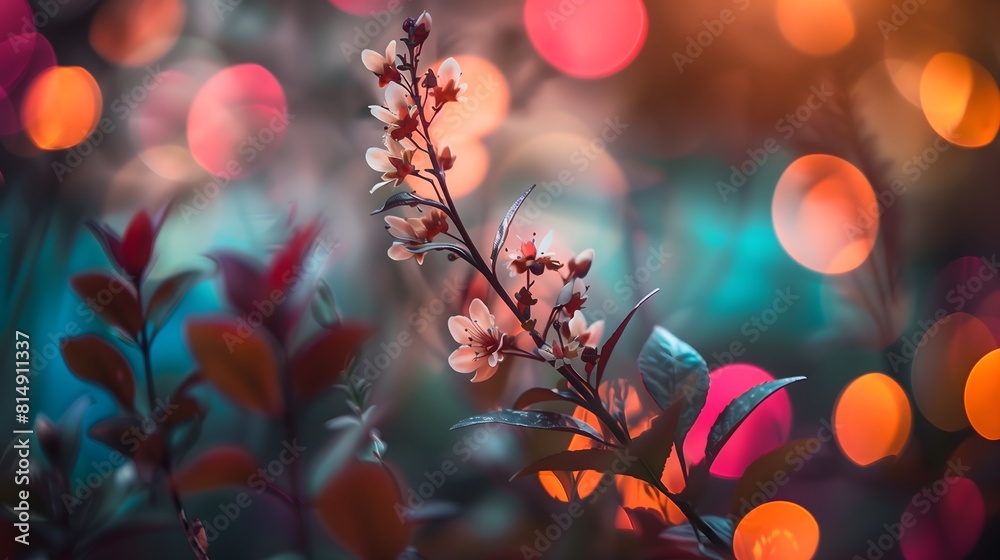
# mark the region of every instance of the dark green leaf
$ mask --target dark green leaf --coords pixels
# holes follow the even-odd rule
[[[665,530],[660,536],[667,548],[656,550],[665,558],[704,558],[712,560],[731,560],[731,552],[722,550],[710,543],[704,542],[705,538],[696,533],[690,523],[684,523]],[[725,542],[731,546],[733,539],[735,527],[732,521],[720,516],[702,516],[702,520]]]
[[[316,293],[311,304],[311,312],[316,322],[325,328],[330,328],[336,324],[339,318],[331,288],[324,279],[317,280]]]
[[[574,417],[559,413],[534,410],[502,410],[470,417],[452,426],[452,430],[473,425],[491,423],[497,423],[527,428],[560,431],[582,435],[590,438],[602,444],[609,445],[595,429],[588,424]]]
[[[587,470],[628,476],[654,484],[659,484],[673,441],[678,419],[679,406],[674,406],[656,417],[649,428],[631,441],[630,445],[625,449],[605,449],[601,448],[564,451],[544,458],[523,469],[514,478],[543,471],[582,471]]]
[[[561,400],[571,402],[581,406],[586,406],[586,404],[576,393],[568,391],[559,391],[551,389],[539,387],[535,387],[527,390],[520,395],[514,404],[512,408],[516,410],[520,410],[541,402],[548,402]]]
[[[746,418],[765,400],[780,389],[792,383],[805,379],[805,377],[800,376],[767,382],[750,389],[729,403],[716,420],[710,431],[706,446],[706,462],[709,467],[729,439]]]
[[[707,376],[707,366],[704,360],[692,347],[675,336],[663,327],[656,326],[640,352],[638,363],[643,382],[648,392],[660,408],[665,410],[677,400],[679,386],[692,375]]]
[[[369,215],[376,215],[396,207],[405,206],[413,207],[421,205],[434,207],[449,213],[448,208],[440,203],[435,201],[417,196],[410,192],[400,192],[389,197],[381,208],[374,211]]]
[[[604,344],[600,351],[600,358],[597,365],[596,372],[596,380],[595,385],[599,386],[603,377],[603,375],[611,356],[617,344],[629,322],[637,311],[648,299],[659,291],[659,289],[654,289],[635,305]]]
[[[680,418],[675,439],[680,458],[683,458],[683,441],[705,405],[710,381],[707,365],[702,357],[689,345],[679,339],[663,327],[656,326],[639,353],[638,364],[644,385],[657,404],[664,409],[678,402],[683,402]]]
[[[786,485],[792,471],[802,467],[803,463],[798,463],[802,458],[796,456],[796,451],[803,449],[809,440],[805,439],[799,439],[787,443],[759,457],[747,466],[737,484],[732,497],[730,513],[738,519],[746,515],[751,509],[760,505],[759,501],[762,496],[768,501],[777,498],[778,487]],[[775,493],[761,494],[761,490],[769,486],[773,486]],[[795,461],[788,461],[791,457]]]
[[[498,228],[493,244],[491,255],[492,270],[496,270],[496,263],[499,252],[508,235],[509,227],[515,216],[519,208],[535,187],[537,185],[532,185],[516,200],[506,214]]]
[[[428,243],[414,247],[406,246],[406,250],[414,254],[421,254],[438,250],[448,251],[457,255],[471,264],[473,263],[472,256],[464,247],[451,243],[436,242],[434,243]]]
[[[633,439],[629,446],[629,454],[638,458],[639,463],[632,471],[639,471],[636,477],[656,485],[660,481],[667,460],[674,442],[680,416],[681,404],[677,403],[659,414],[652,422],[649,428]]]
[[[609,472],[616,474],[624,474],[631,462],[624,451],[599,448],[592,449],[570,450],[561,452],[545,457],[526,467],[514,475],[511,479],[546,471],[566,471],[571,472],[584,471]],[[622,468],[616,473],[614,466],[616,460],[620,460]]]

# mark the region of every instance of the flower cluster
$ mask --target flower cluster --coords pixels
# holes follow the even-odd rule
[[[446,103],[463,103],[465,90],[458,62],[448,57],[436,71],[420,69],[420,56],[431,29],[431,17],[425,13],[416,19],[409,18],[403,23],[405,52],[400,52],[396,40],[388,45],[384,54],[366,49],[361,59],[384,90],[384,104],[370,107],[372,115],[384,124],[383,148],[370,148],[365,156],[370,166],[383,175],[371,192],[391,183],[394,188],[421,180],[433,188],[433,198],[404,190],[391,195],[373,215],[405,207],[418,210],[422,216],[406,218],[390,215],[384,218],[393,241],[387,253],[393,260],[415,259],[421,265],[427,252],[444,251],[450,260],[465,260],[489,285],[499,302],[499,312],[509,312],[521,327],[517,332],[502,329],[484,298],[473,298],[467,314],[449,317],[448,330],[458,346],[447,359],[451,368],[479,382],[492,378],[510,358],[547,364],[565,379],[556,390],[537,387],[523,393],[513,408],[463,420],[455,428],[491,422],[530,428],[570,432],[594,442],[585,460],[555,454],[524,470],[521,474],[548,471],[606,471],[617,458],[613,446],[641,456],[642,468],[619,473],[619,479],[639,481],[643,492],[656,494],[658,507],[670,501],[692,522],[700,546],[702,535],[723,553],[731,553],[733,543],[701,517],[684,496],[671,492],[660,479],[671,447],[676,449],[683,476],[706,476],[712,460],[702,461],[696,474],[682,459],[683,441],[706,401],[709,379],[705,359],[666,330],[657,326],[637,359],[644,387],[660,409],[641,430],[626,416],[619,398],[602,391],[602,377],[623,330],[650,294],[640,301],[602,345],[604,321],[588,324],[583,312],[588,300],[587,278],[596,254],[588,248],[562,263],[550,249],[552,232],[539,241],[534,237],[505,248],[511,224],[533,186],[515,201],[498,226],[489,256],[481,252],[465,225],[448,187],[447,174],[457,157],[448,146],[435,147],[430,127]],[[714,458],[745,416],[736,420],[721,418],[713,428],[704,456]],[[752,411],[759,402],[795,379],[774,381],[773,385],[746,392],[732,410]],[[586,419],[548,411],[527,410],[532,404],[549,401],[571,402],[588,415]],[[562,284],[554,299],[544,302],[537,282]],[[502,282],[497,271],[501,248],[505,251],[508,277]],[[563,488],[562,495],[579,495],[579,488]],[[577,483],[579,478],[557,478]],[[678,398],[677,388],[687,391]]]

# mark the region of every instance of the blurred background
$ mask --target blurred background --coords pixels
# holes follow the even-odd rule
[[[449,179],[466,222],[486,246],[514,197],[538,184],[515,223],[511,239],[554,232],[552,250],[563,259],[591,247],[597,252],[585,316],[614,328],[644,294],[660,289],[631,323],[611,373],[640,387],[633,357],[654,325],[664,325],[703,354],[713,370],[709,408],[770,377],[809,376],[758,410],[713,469],[711,489],[699,508],[707,514],[740,516],[766,500],[800,504],[819,527],[817,558],[992,559],[1000,546],[1000,356],[1000,220],[996,220],[1000,91],[1000,4],[985,0],[530,0],[491,2],[396,0],[4,0],[0,6],[0,242],[4,363],[13,362],[13,331],[32,333],[33,410],[56,418],[80,394],[94,394],[84,427],[114,411],[113,401],[71,376],[57,350],[59,340],[78,331],[108,334],[98,322],[88,323],[67,283],[71,274],[108,266],[84,221],[96,217],[120,232],[134,211],[177,200],[158,242],[153,279],[183,268],[214,269],[204,254],[228,247],[263,257],[287,236],[287,220],[321,216],[326,226],[308,274],[330,283],[340,315],[378,326],[354,366],[373,373],[386,456],[399,470],[404,498],[450,461],[456,469],[431,494],[458,507],[417,530],[412,543],[425,558],[526,558],[525,545],[548,558],[629,558],[639,540],[620,507],[653,507],[620,487],[605,493],[543,551],[537,539],[567,507],[566,496],[537,478],[507,479],[533,459],[567,445],[568,439],[507,430],[451,432],[449,426],[473,413],[510,404],[524,388],[554,385],[556,373],[520,363],[477,385],[448,368],[447,316],[466,312],[469,294],[486,293],[463,265],[432,254],[423,264],[390,261],[382,219],[369,216],[388,196],[389,187],[368,195],[377,178],[363,157],[383,134],[367,107],[383,100],[375,78],[360,63],[363,48],[384,52],[405,18],[429,9],[435,22],[423,56],[428,64],[453,55],[461,64],[468,100],[439,118],[435,131],[459,156]],[[219,558],[271,558],[287,550],[288,512],[264,494],[211,543]],[[182,327],[185,319],[227,312],[215,279],[196,286],[162,333],[153,354],[158,382],[170,383],[193,368]],[[264,465],[281,451],[272,426],[206,390],[210,411],[199,447],[228,442],[246,445]],[[347,411],[342,395],[330,394],[305,412],[305,446],[319,450],[336,440],[322,423]],[[151,535],[136,541],[133,558],[184,557],[185,545],[177,534],[150,552]],[[192,496],[187,508],[208,519],[236,492]],[[108,450],[85,436],[77,469],[84,475]],[[314,524],[315,547],[323,558],[350,558]],[[787,474],[779,483],[766,463],[750,463],[770,452]],[[796,531],[779,515],[769,521],[776,539]],[[898,535],[895,529],[909,513],[917,524]],[[3,400],[14,391],[4,375]]]

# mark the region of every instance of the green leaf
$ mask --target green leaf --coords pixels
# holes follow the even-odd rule
[[[656,485],[662,477],[665,465],[674,442],[680,416],[681,406],[677,403],[660,413],[652,422],[649,428],[633,439],[629,446],[629,453],[638,457],[642,471],[636,477]],[[646,468],[652,473],[646,472]]]
[[[563,451],[543,458],[526,467],[511,477],[511,480],[521,477],[545,471],[562,471],[573,472],[584,471],[609,472],[616,474],[624,474],[628,468],[618,470],[622,472],[614,473],[614,464],[616,460],[626,461],[627,457],[622,450],[615,450],[599,448],[572,450]]]
[[[721,550],[713,544],[706,542],[700,531],[696,533],[690,522],[668,528],[659,536],[666,548],[658,549],[659,557],[668,558],[703,558],[711,560],[731,560],[731,551]],[[731,547],[734,535],[735,527],[731,520],[716,516],[707,515],[700,517],[717,535]]]
[[[638,364],[644,385],[657,404],[664,410],[678,402],[683,402],[675,439],[678,451],[682,458],[684,440],[706,403],[709,384],[708,366],[698,352],[663,327],[656,326],[641,350],[638,360]]]
[[[604,445],[609,445],[595,429],[588,424],[574,417],[559,413],[534,410],[502,410],[475,416],[463,420],[451,427],[452,430],[473,425],[491,423],[497,423],[527,428],[567,432],[585,436]]]
[[[201,372],[219,391],[237,403],[253,411],[273,417],[280,415],[284,406],[278,375],[278,368],[274,350],[275,345],[264,329],[250,330],[238,328],[234,322],[224,318],[195,322],[188,325],[187,334],[190,347]]]
[[[596,380],[595,385],[600,386],[603,375],[614,350],[624,331],[631,319],[641,306],[651,297],[659,291],[659,289],[655,289],[639,301],[626,316],[614,332],[603,345],[600,351],[600,359],[597,365],[596,372]]]
[[[629,476],[655,485],[659,484],[665,465],[670,453],[679,416],[680,406],[673,406],[656,417],[649,428],[631,441],[626,449],[608,449],[600,448],[564,451],[544,458],[521,470],[513,478],[544,471],[582,471],[587,470]]]
[[[806,379],[800,376],[766,382],[750,389],[729,403],[716,420],[710,431],[706,446],[706,465],[710,466],[734,432],[761,403],[780,389],[792,383]]]
[[[318,279],[316,287],[316,294],[313,299],[311,305],[311,312],[316,322],[325,328],[331,328],[337,323],[339,319],[334,298],[329,284],[323,279]]]
[[[356,423],[339,430],[336,437],[325,443],[316,455],[309,470],[308,481],[308,491],[310,495],[318,494],[330,479],[334,475],[342,470],[345,466],[355,459],[355,455],[358,451],[369,439],[369,426]]]
[[[537,185],[532,185],[514,202],[503,219],[499,226],[495,236],[491,252],[492,271],[496,271],[496,263],[499,252],[508,235],[509,227],[515,216],[519,208],[535,187]]]
[[[397,207],[404,206],[414,207],[421,205],[434,207],[449,213],[448,208],[438,202],[417,196],[410,192],[400,192],[389,197],[381,208],[374,211],[369,215],[376,215]]]
[[[62,354],[69,370],[77,377],[83,380],[100,386],[112,395],[119,404],[128,411],[134,412],[135,380],[132,368],[122,354],[109,343],[97,336],[89,334],[64,340],[62,344]]]
[[[412,247],[408,246],[406,248],[407,251],[414,254],[422,254],[437,250],[447,251],[458,256],[473,265],[473,258],[466,248],[453,243],[437,242],[432,243],[427,243],[417,246]]]
[[[646,389],[660,408],[665,410],[677,400],[679,386],[692,375],[707,375],[707,366],[703,358],[689,345],[678,338],[661,326],[656,326],[641,350],[638,359],[638,366]]]
[[[518,398],[512,407],[514,410],[520,410],[541,402],[562,401],[570,402],[585,407],[586,403],[574,392],[566,391],[562,391],[540,387],[535,387],[524,391]]]
[[[798,439],[787,443],[759,457],[749,464],[738,481],[732,495],[730,514],[736,519],[740,519],[744,516],[753,508],[759,506],[759,498],[764,497],[766,502],[777,498],[778,489],[787,483],[793,471],[802,468],[805,460],[800,458],[803,463],[789,462],[789,458],[794,456],[797,450],[801,450],[810,441],[806,439]],[[769,484],[774,486],[774,493],[761,494],[762,489],[767,488]]]

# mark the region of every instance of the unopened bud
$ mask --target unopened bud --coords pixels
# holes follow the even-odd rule
[[[442,149],[438,157],[442,169],[446,171],[451,169],[457,159],[457,155],[453,154],[450,146],[446,145]]]

